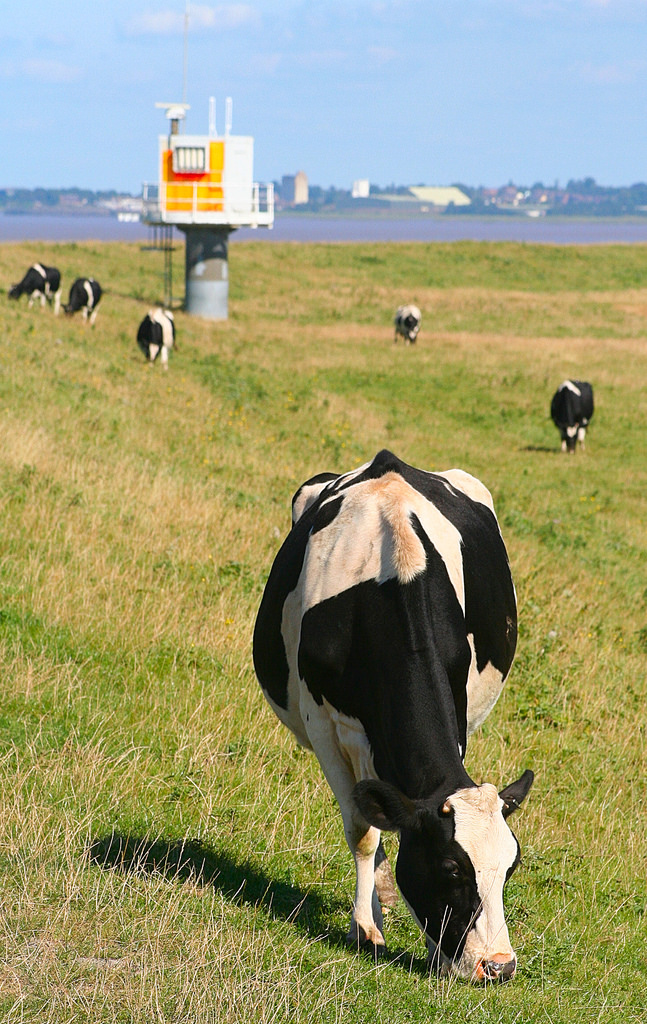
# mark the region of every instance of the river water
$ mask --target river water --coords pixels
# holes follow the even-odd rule
[[[379,217],[294,215],[284,214],[276,218],[274,229],[240,229],[231,235],[232,242],[251,240],[265,241],[324,242],[457,241],[461,240],[498,241],[555,244],[647,243],[647,221],[605,220],[532,219],[525,217]],[[110,216],[0,215],[0,241],[39,241],[58,242],[92,240],[105,241],[145,242],[151,240],[151,229],[139,222],[121,222]]]

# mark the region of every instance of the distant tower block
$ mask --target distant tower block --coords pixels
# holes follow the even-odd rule
[[[307,204],[309,200],[309,187],[307,175],[302,170],[293,175],[283,175],[281,185],[281,197],[286,204],[294,206]]]
[[[231,101],[227,100],[225,136],[217,136],[215,129],[215,104],[210,104],[209,135],[203,136],[181,134],[180,125],[188,108],[185,104],[156,104],[165,110],[170,123],[168,135],[159,136],[159,183],[143,185],[143,220],[150,225],[173,225],[186,234],[185,305],[187,312],[211,319],[226,319],[228,315],[228,241],[230,233],[240,226],[272,228],[274,220],[273,184],[261,185],[253,181],[253,137],[231,135]]]

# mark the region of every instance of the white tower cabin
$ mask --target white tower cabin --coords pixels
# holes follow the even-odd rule
[[[159,137],[158,184],[143,184],[143,220],[155,226],[173,225],[186,234],[186,257],[185,270],[186,290],[185,307],[188,312],[212,319],[226,319],[228,314],[228,236],[238,227],[273,227],[274,215],[273,185],[253,182],[253,137],[231,135],[231,102],[228,98],[226,110],[226,128],[224,136],[217,136],[215,129],[215,105],[210,102],[209,135],[190,135],[181,133],[180,127],[188,108],[186,104],[156,103],[165,110],[169,123],[169,133]]]

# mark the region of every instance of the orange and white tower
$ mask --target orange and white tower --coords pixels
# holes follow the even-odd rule
[[[187,312],[213,319],[226,319],[228,314],[228,241],[230,233],[241,226],[272,228],[274,220],[273,184],[260,184],[253,181],[253,137],[231,135],[231,99],[227,100],[224,136],[217,135],[215,128],[215,106],[213,98],[210,102],[209,135],[184,135],[180,129],[188,107],[185,103],[157,103],[165,110],[169,125],[168,133],[159,137],[158,182],[143,184],[143,218],[146,223],[157,226],[174,225],[186,235],[186,253],[185,270],[186,290],[185,307]]]

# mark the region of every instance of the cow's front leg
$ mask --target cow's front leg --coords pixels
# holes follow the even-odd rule
[[[304,686],[301,692],[299,710],[310,744],[315,752],[328,782],[338,801],[343,820],[345,836],[356,865],[356,885],[354,905],[347,940],[350,945],[378,955],[385,947],[382,913],[375,886],[375,857],[380,841],[380,831],[367,823],[360,813],[352,795],[358,777],[363,773],[352,768],[353,753],[360,761],[364,746],[353,723],[350,727],[342,716],[327,704],[318,705]],[[340,740],[340,733],[344,738],[344,744]]]
[[[345,824],[346,839],[354,857],[356,870],[356,885],[354,905],[347,941],[353,946],[370,952],[375,956],[380,955],[385,948],[383,917],[375,882],[375,857],[380,841],[380,831],[368,825],[353,809],[349,822]]]

